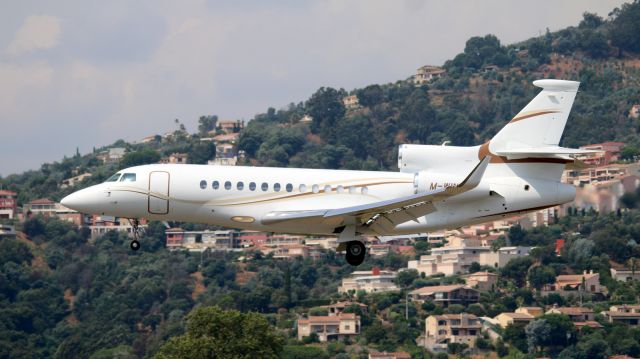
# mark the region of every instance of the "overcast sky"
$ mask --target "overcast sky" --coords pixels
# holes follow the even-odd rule
[[[410,0],[405,1],[349,0],[321,1],[116,1],[4,1],[0,9],[0,176],[23,171],[74,154],[77,146],[83,154],[121,138],[130,141],[173,130],[176,117],[184,122],[190,132],[195,131],[199,115],[215,114],[224,119],[250,119],[270,106],[281,108],[292,102],[304,101],[321,86],[351,89],[375,83],[385,83],[407,78],[422,64],[439,65],[461,51],[468,37],[491,33],[507,44],[578,23],[584,11],[595,12],[604,17],[623,0],[524,1],[502,0],[430,1]]]

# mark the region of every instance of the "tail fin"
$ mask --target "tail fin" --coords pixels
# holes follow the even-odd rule
[[[543,90],[503,128],[496,134],[490,142],[490,150],[494,153],[505,153],[515,150],[522,151],[526,149],[557,147],[563,132],[579,86],[579,82],[562,80],[545,79],[532,82],[536,86],[541,87]]]

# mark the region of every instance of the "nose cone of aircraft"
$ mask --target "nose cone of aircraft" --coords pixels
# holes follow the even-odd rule
[[[63,198],[60,203],[64,206],[71,209],[78,211],[80,211],[80,209],[85,202],[83,199],[82,191],[77,191]]]

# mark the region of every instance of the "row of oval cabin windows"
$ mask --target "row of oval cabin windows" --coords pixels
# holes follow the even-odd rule
[[[337,193],[343,193],[347,192],[351,194],[357,193],[357,188],[353,186],[346,187],[339,185],[334,188]],[[240,181],[236,183],[235,187],[238,191],[242,191],[245,187],[244,182]],[[213,181],[211,184],[213,189],[216,190],[220,189],[221,185],[220,181]],[[287,183],[284,187],[285,192],[292,192],[294,188],[293,184]],[[319,193],[321,190],[319,185],[315,184],[311,186],[312,193]],[[265,192],[269,190],[269,183],[264,182],[260,185],[260,189]],[[232,190],[233,184],[229,181],[225,181],[223,187],[227,190]],[[256,182],[250,182],[247,188],[251,191],[255,191],[257,187]],[[282,188],[281,183],[275,183],[273,186],[273,191],[280,192]],[[304,184],[300,184],[297,189],[301,192],[306,192],[308,187]],[[200,180],[200,189],[207,189],[207,180]],[[327,185],[322,188],[322,192],[331,192],[333,188],[329,185]],[[363,187],[359,190],[363,194],[368,194],[368,187]]]

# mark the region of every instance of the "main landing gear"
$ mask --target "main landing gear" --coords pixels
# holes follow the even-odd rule
[[[346,243],[346,261],[350,264],[354,266],[358,266],[363,262],[365,257],[366,251],[364,244],[361,241],[355,240]]]
[[[130,246],[131,250],[135,251],[139,250],[141,246],[139,241],[138,240],[140,236],[141,231],[142,231],[140,227],[139,226],[139,220],[137,219],[131,219],[129,220],[132,226],[132,230],[133,238],[130,243]]]

